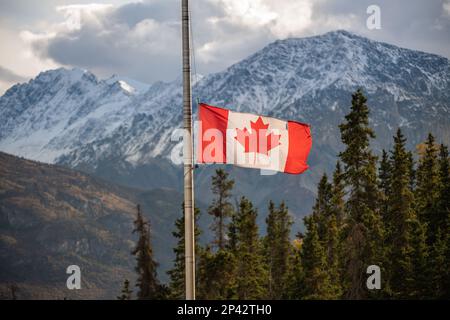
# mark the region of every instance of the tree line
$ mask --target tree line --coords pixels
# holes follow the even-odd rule
[[[207,211],[215,218],[212,226],[214,241],[201,247],[198,240],[201,230],[196,226],[196,276],[197,298],[202,299],[450,299],[450,176],[448,147],[437,144],[431,133],[417,149],[418,157],[406,148],[406,139],[399,128],[393,139],[393,147],[377,158],[369,146],[375,135],[369,124],[369,110],[366,99],[361,89],[352,94],[352,107],[339,128],[345,149],[339,154],[335,169],[331,176],[324,174],[318,183],[316,200],[310,215],[304,218],[305,234],[298,233],[294,240],[290,237],[293,221],[284,202],[277,205],[271,201],[268,205],[265,236],[260,236],[257,223],[257,210],[248,198],[242,197],[235,206],[231,201],[234,182],[223,169],[218,169],[212,179],[212,191],[215,197]],[[159,284],[156,274],[157,264],[154,260],[150,242],[150,230],[139,209],[134,229],[140,236],[133,254],[137,257],[137,299],[183,299],[185,291],[184,266],[184,214],[175,223],[174,237],[178,239],[173,267],[168,273],[170,280],[168,286]],[[377,265],[381,271],[381,289],[369,290],[366,285],[368,265]],[[133,294],[127,279],[119,299],[131,299]],[[196,208],[195,215],[196,221],[201,213]]]

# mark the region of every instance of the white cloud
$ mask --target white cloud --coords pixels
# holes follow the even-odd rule
[[[275,0],[268,0],[268,4],[272,11],[277,12],[277,18],[270,28],[272,33],[278,38],[283,38],[300,35],[313,25],[313,21],[312,17],[313,11],[313,1],[305,0],[280,2]]]
[[[167,80],[175,78],[180,71],[180,43],[179,0],[154,0],[123,5],[99,4],[75,4],[56,7],[56,11],[61,15],[61,21],[47,26],[46,31],[40,33],[29,30],[22,32],[22,38],[32,45],[37,56],[41,58],[51,58],[55,63],[63,65],[74,65],[102,73],[123,73],[144,81]],[[193,14],[193,28],[198,67],[200,72],[205,73],[218,71],[250,54],[276,39],[307,34],[313,26],[313,0],[198,0],[191,3]],[[322,24],[332,29],[333,20],[327,20]]]
[[[79,4],[60,6],[56,6],[56,11],[62,13],[65,19],[64,23],[65,27],[69,30],[80,30],[82,25],[86,19],[90,23],[96,23],[99,27],[103,23],[100,21],[102,16],[113,9],[115,7],[111,4],[104,4],[92,3],[90,4]]]
[[[54,69],[59,65],[50,60],[52,59],[44,58],[40,58],[36,57],[26,36],[32,36],[29,34],[23,34],[16,30],[10,30],[0,24],[0,37],[2,50],[0,50],[0,65],[14,72],[15,74],[20,75],[23,80],[33,77],[42,70]],[[15,82],[8,81],[4,81],[0,86],[0,94]]]
[[[257,28],[265,25],[273,21],[278,17],[277,13],[273,12],[266,2],[262,0],[212,0],[212,3],[222,7],[225,13],[224,19],[232,23],[246,26],[249,28]]]
[[[17,83],[24,82],[27,78],[23,77],[8,69],[3,67],[0,64],[0,94],[3,94],[6,90],[12,86]]]
[[[449,17],[450,17],[450,0],[444,0],[443,5],[443,9],[445,14]]]
[[[76,66],[92,70],[102,76],[108,76],[114,73],[125,75],[142,81],[171,80],[180,74],[180,0],[152,0],[127,3],[115,0],[94,0],[99,3],[91,3],[87,0],[79,0],[79,4],[60,5],[53,8],[54,17],[27,24],[19,31],[9,32],[12,36],[1,44],[4,52],[0,52],[0,64],[23,75],[30,75],[44,69],[59,65]],[[199,73],[208,73],[218,71],[242,59],[276,39],[314,35],[337,29],[348,29],[379,40],[444,54],[448,52],[442,39],[449,28],[448,18],[442,18],[443,11],[450,13],[450,1],[429,0],[425,4],[417,0],[404,0],[403,4],[386,0],[378,0],[382,13],[382,31],[370,33],[365,27],[367,1],[297,0],[191,0],[193,32],[197,66]],[[439,33],[429,27],[437,20],[440,26]],[[42,0],[46,7],[55,1]],[[20,57],[16,59],[13,52],[20,52]],[[408,3],[408,15],[403,9]]]
[[[231,24],[246,28],[251,30],[265,28],[272,35],[277,38],[282,38],[300,34],[312,25],[312,20],[313,0],[282,1],[276,0],[209,0],[213,3],[223,8],[225,14],[222,18],[213,17],[213,22],[225,21]]]
[[[174,50],[178,46],[179,30],[177,21],[158,21],[148,17],[141,19],[134,25],[125,20],[118,19],[114,14],[124,6],[106,4],[75,4],[77,5],[59,6],[55,9],[61,16],[61,21],[48,26],[45,32],[35,32],[27,30],[21,32],[21,38],[33,48],[33,54],[42,60],[50,58],[56,65],[77,66],[89,69],[102,75],[108,76],[113,73],[126,74],[140,79],[152,81],[161,79],[170,80],[175,76],[174,69],[179,52]],[[167,76],[161,74],[169,64]]]

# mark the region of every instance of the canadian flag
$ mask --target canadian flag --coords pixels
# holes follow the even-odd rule
[[[245,113],[241,113],[201,103],[199,107],[199,123],[197,151],[197,163],[221,163],[237,165],[244,167],[278,171],[293,174],[300,174],[308,168],[307,160],[312,144],[312,140],[309,125],[294,121],[285,121],[274,118]]]

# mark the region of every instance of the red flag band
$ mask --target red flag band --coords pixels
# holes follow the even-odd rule
[[[274,118],[244,113],[240,113],[204,104],[199,104],[199,116],[200,122],[198,139],[197,158],[197,163],[219,163],[232,164],[244,167],[279,171],[294,174],[300,174],[308,168],[307,160],[312,144],[312,139],[309,125],[293,121],[285,121]]]

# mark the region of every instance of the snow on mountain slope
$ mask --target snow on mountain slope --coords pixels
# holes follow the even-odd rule
[[[203,77],[193,88],[194,99],[235,109],[241,111],[265,114],[312,123],[316,141],[332,158],[340,146],[337,126],[350,106],[351,93],[359,87],[363,87],[369,98],[372,123],[381,139],[378,147],[385,147],[397,126],[403,126],[412,145],[420,142],[429,129],[446,141],[450,141],[449,125],[450,95],[450,65],[447,59],[431,54],[399,48],[388,44],[377,42],[343,31],[335,31],[316,37],[276,41],[253,55],[222,72]],[[141,163],[157,156],[168,156],[175,144],[170,142],[170,135],[174,128],[181,126],[181,84],[179,80],[172,83],[159,83],[154,85],[143,95],[132,100],[138,113],[115,131],[114,141],[108,137],[95,141],[59,160],[73,166],[100,156],[97,150],[102,149],[105,156],[118,155],[134,163]]]
[[[146,92],[150,87],[150,85],[145,83],[143,83],[127,77],[123,77],[116,75],[114,75],[105,81],[108,84],[114,84],[115,82],[119,82],[119,83],[123,89],[131,93],[137,94]]]
[[[335,31],[316,37],[276,41],[243,61],[234,65],[224,72],[212,75],[203,81],[196,91],[207,101],[212,100],[220,105],[231,105],[238,110],[298,117],[303,120],[314,121],[308,114],[314,110],[324,111],[337,106],[332,103],[325,104],[316,98],[324,92],[328,94],[333,91],[340,90],[351,92],[361,86],[369,96],[382,91],[396,102],[420,100],[410,105],[410,110],[433,112],[432,108],[421,103],[428,99],[439,105],[441,111],[449,113],[450,66],[449,61],[445,58],[430,54],[396,47],[388,44],[377,42],[343,31]],[[301,105],[297,103],[307,97],[313,99],[312,103]],[[374,114],[378,111],[372,110]]]
[[[121,125],[122,121],[131,115],[134,111],[133,105],[129,103],[134,97],[132,87],[124,81],[110,79],[106,81],[98,80],[96,76],[89,72],[79,69],[58,69],[41,73],[28,83],[16,85],[7,91],[0,101],[0,149],[6,152],[45,162],[53,163],[60,156],[95,140],[110,135]]]
[[[312,123],[315,145],[311,157],[314,164],[323,169],[332,167],[336,153],[340,147],[338,125],[348,111],[353,91],[361,86],[368,95],[372,123],[379,137],[375,148],[388,147],[395,129],[401,125],[404,129],[411,145],[423,140],[427,131],[432,131],[445,142],[450,142],[450,60],[435,55],[399,48],[395,46],[370,40],[345,31],[336,31],[314,37],[276,41],[251,56],[221,72],[203,77],[193,86],[194,99],[242,111],[264,114]],[[177,143],[169,141],[173,130],[181,127],[182,117],[181,100],[182,96],[180,79],[170,83],[160,82],[147,86],[115,76],[105,81],[99,80],[88,71],[60,69],[43,73],[29,83],[14,86],[0,98],[0,150],[44,162],[56,162],[93,171],[104,161],[112,159],[136,166],[148,163],[157,157],[168,157]]]

